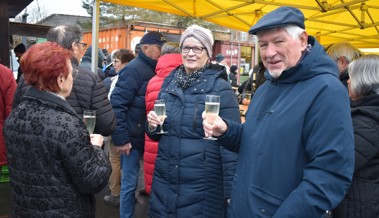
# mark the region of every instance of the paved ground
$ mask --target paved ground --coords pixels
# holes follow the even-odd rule
[[[96,218],[119,218],[119,207],[111,206],[103,202],[103,197],[109,194],[109,190],[107,186],[105,189],[96,195]],[[138,188],[136,193],[137,201],[135,209],[135,218],[147,218],[148,198],[147,196],[139,195],[139,189],[143,188],[143,161],[141,161],[141,168],[139,180]],[[10,183],[0,183],[0,218],[11,218],[10,199]]]
[[[111,206],[105,203],[104,204],[103,198],[104,196],[109,194],[110,193],[108,187],[106,187],[103,191],[96,195],[97,205],[97,207],[96,218],[119,218],[119,207],[117,207]],[[144,187],[143,174],[143,161],[141,161],[140,164],[140,173],[138,187],[136,194],[137,202],[135,206],[135,213],[134,218],[147,218],[147,210],[149,201],[148,197],[144,195],[140,195],[138,190],[142,189]],[[0,218],[2,218],[1,215]]]

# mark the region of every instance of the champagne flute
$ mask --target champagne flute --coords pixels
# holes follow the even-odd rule
[[[92,134],[93,134],[96,122],[96,111],[90,110],[85,110],[87,111],[83,111],[83,120],[86,126],[89,133]]]
[[[213,124],[219,113],[220,105],[220,96],[214,95],[206,95],[205,104],[206,119],[209,124],[213,125]],[[212,140],[216,140],[218,139],[211,136],[207,137],[204,137],[204,139]]]
[[[154,100],[154,110],[160,120],[160,131],[156,133],[159,134],[167,134],[168,132],[163,130],[163,124],[166,117],[166,112],[165,99]]]

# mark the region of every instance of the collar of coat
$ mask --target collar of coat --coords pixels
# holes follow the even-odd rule
[[[57,96],[51,93],[44,91],[39,90],[33,87],[30,87],[27,91],[24,96],[25,99],[31,99],[36,101],[40,101],[40,102],[45,104],[59,107],[72,114],[75,116],[77,116],[74,109],[64,100]]]
[[[147,56],[142,52],[139,52],[138,54],[138,58],[142,59],[143,61],[155,71],[156,66],[158,61],[151,58]]]
[[[193,93],[197,93],[199,94],[204,93],[208,93],[213,87],[214,86],[210,84],[214,84],[216,79],[219,78],[226,80],[227,76],[226,70],[224,66],[219,65],[215,64],[209,64],[209,65],[203,72],[198,79],[191,84],[187,89],[191,89]],[[180,66],[179,66],[172,72],[170,74],[164,81],[164,83],[161,88],[166,87],[164,88],[166,92],[176,92],[180,94],[183,91],[179,83],[179,82],[174,75]]]

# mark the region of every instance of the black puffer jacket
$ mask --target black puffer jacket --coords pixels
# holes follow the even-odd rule
[[[81,117],[83,116],[83,110],[96,110],[96,124],[94,132],[100,134],[104,136],[108,136],[112,133],[115,128],[116,124],[115,117],[112,107],[108,99],[107,94],[104,85],[99,77],[94,73],[87,69],[80,67],[78,67],[78,63],[76,59],[72,59],[71,61],[73,68],[78,70],[79,72],[77,77],[74,81],[72,90],[70,95],[67,99],[67,101],[73,108],[77,114]],[[17,107],[17,106],[22,100],[23,95],[30,86],[26,84],[23,77],[22,77],[17,87],[13,104],[13,108]]]
[[[355,170],[351,187],[347,193],[344,199],[341,203],[335,210],[335,218],[375,218],[379,217],[379,95],[374,94],[362,98],[356,101],[351,101],[352,115],[352,119],[354,128],[355,144]]]
[[[23,217],[27,218],[36,217],[95,218],[95,203],[94,194],[100,191],[107,185],[111,170],[109,160],[103,151],[99,148],[90,144],[89,135],[81,118],[77,116],[71,106],[64,100],[50,93],[30,88],[25,94],[22,102],[12,112],[5,124],[4,131],[11,182],[12,209],[13,217]]]

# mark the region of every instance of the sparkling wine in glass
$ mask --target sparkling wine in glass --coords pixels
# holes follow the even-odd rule
[[[166,117],[166,108],[165,101],[164,99],[154,100],[154,110],[160,120],[160,131],[156,133],[159,134],[167,134],[168,132],[163,130],[163,124]]]
[[[213,124],[219,113],[220,105],[220,96],[214,95],[206,95],[205,104],[206,119],[209,124],[213,125]],[[211,136],[207,137],[204,137],[204,139],[212,140],[216,140],[218,139]]]
[[[83,112],[83,120],[86,126],[89,133],[92,134],[93,134],[96,122],[96,112],[94,111],[88,111],[88,110]]]

